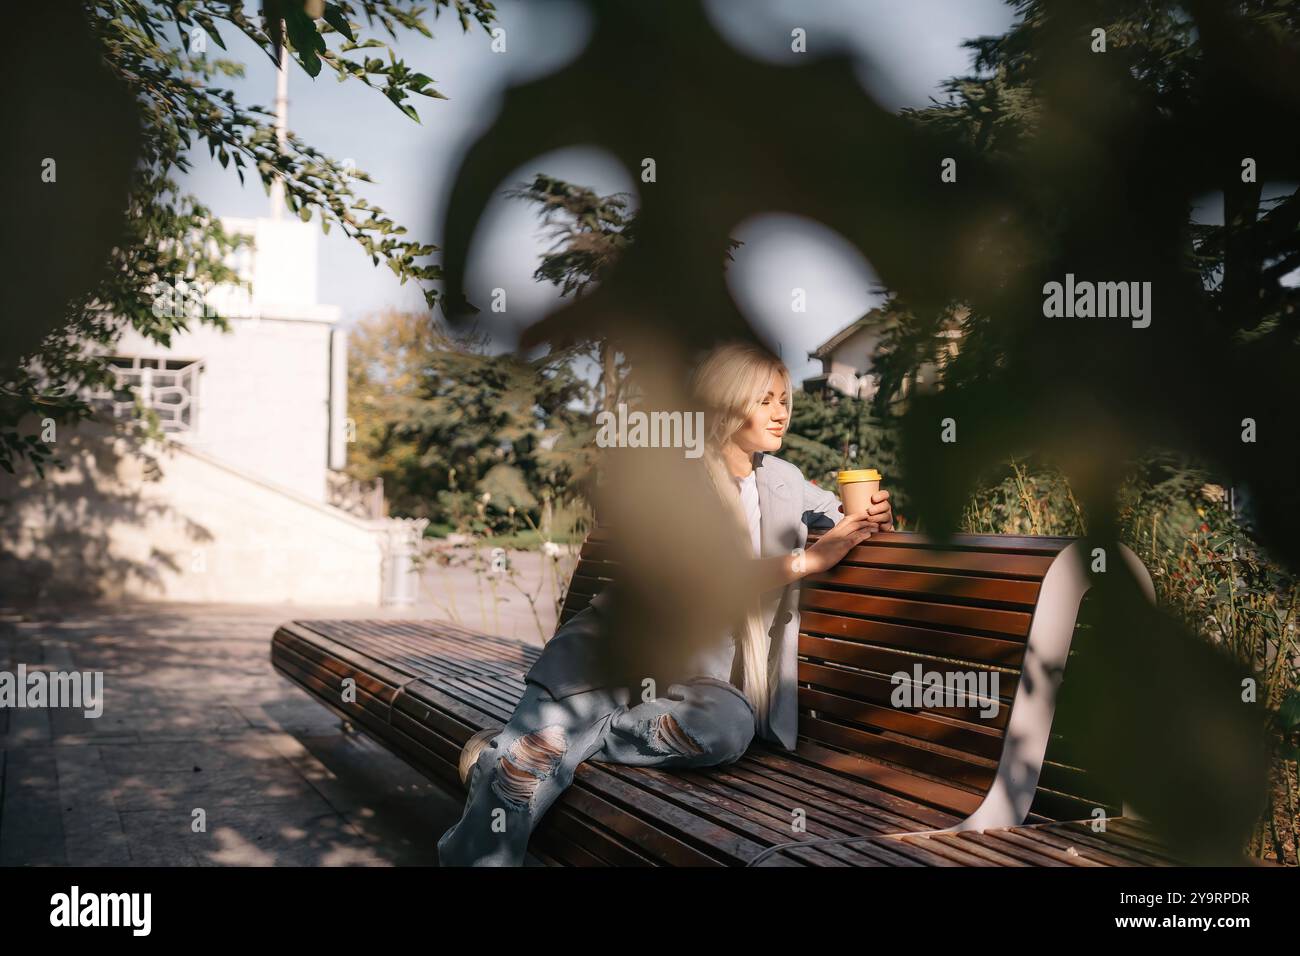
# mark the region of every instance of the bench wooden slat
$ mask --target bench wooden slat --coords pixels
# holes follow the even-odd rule
[[[1070,839],[1078,841],[1132,861],[1131,866],[1164,866],[1177,865],[1172,859],[1163,853],[1151,852],[1141,847],[1132,845],[1111,830],[1101,834],[1094,834],[1084,822],[1071,821],[1062,823],[1053,831]]]
[[[841,563],[852,566],[862,565],[877,568],[893,568],[909,570],[958,573],[969,572],[984,576],[998,576],[1040,582],[1052,562],[1054,555],[1037,555],[979,551],[946,551],[915,547],[904,548],[876,546],[872,539],[850,549]],[[810,536],[810,541],[815,541],[820,535]]]
[[[841,563],[845,565],[904,570],[945,572],[972,572],[983,577],[994,576],[1032,581],[1041,581],[1059,548],[1052,547],[1048,553],[1014,553],[1002,550],[945,551],[918,547],[878,546],[873,541],[850,548]],[[581,564],[608,565],[611,576],[623,559],[615,544],[611,541],[588,539],[582,547],[579,555]],[[809,545],[819,539],[821,534],[814,532],[809,535]]]
[[[1052,831],[1038,827],[1022,827],[1015,830],[1017,835],[1068,855],[1071,849],[1082,859],[1094,864],[1110,867],[1125,867],[1134,865],[1131,860],[1095,847],[1059,835]]]
[[[706,822],[719,833],[726,833],[726,843],[743,849],[744,853],[735,853],[731,858],[732,864],[747,862],[772,843],[780,841],[782,835],[755,821],[736,804],[719,800],[702,787],[688,774],[676,775],[670,784],[660,773],[649,769],[599,763],[607,771],[635,786],[650,790],[667,802],[688,810],[690,815]],[[792,854],[795,859],[806,864],[819,866],[840,865],[837,861],[809,847]],[[718,822],[719,818],[726,818],[726,826]],[[733,812],[723,814],[728,809]]]
[[[1039,586],[1037,582],[1002,578],[944,574],[906,570],[885,569],[841,563],[828,571],[806,577],[802,587],[813,588],[826,585],[853,589],[865,593],[879,593],[912,596],[936,596],[949,603],[980,603],[1014,605],[1023,608],[1032,608],[1038,597]]]
[[[310,680],[316,693],[330,703],[337,703],[342,710],[358,717],[370,716],[377,720],[384,720],[398,688],[375,680],[339,662],[331,662],[330,667],[299,652],[288,644],[278,647],[272,657],[272,664],[301,682]],[[355,700],[347,702],[344,698],[344,680],[356,675]]]
[[[880,646],[1007,668],[1020,668],[1024,652],[1024,640],[1001,637],[988,637],[881,621],[869,620],[805,609],[801,613],[801,643],[804,638],[830,640],[826,643],[809,645],[831,659],[851,663],[851,657],[857,645]]]
[[[888,678],[900,672],[911,678],[916,665],[922,665],[923,671],[936,670],[970,672],[987,674],[990,681],[995,672],[998,676],[996,696],[1009,702],[1014,698],[1019,682],[1019,674],[1004,667],[991,667],[981,661],[954,658],[944,654],[945,660],[937,660],[931,656],[892,647],[884,647],[818,636],[801,631],[799,642],[801,661],[800,680],[812,681],[818,677],[829,683],[834,683],[831,676],[835,672],[848,681],[863,672]],[[982,723],[998,720],[996,715],[976,718]],[[809,676],[803,677],[805,665]],[[988,692],[994,691],[990,682]]]
[[[535,842],[561,856],[570,865],[583,865],[579,861],[584,854],[595,860],[595,865],[605,867],[654,867],[657,861],[651,856],[643,853],[625,838],[609,832],[603,827],[586,818],[584,810],[565,805],[554,806],[547,816],[555,811],[555,823],[551,824],[545,817],[535,832]]]
[[[890,698],[896,688],[890,679],[873,673],[848,671],[800,661],[798,670],[799,688],[799,705],[815,710],[819,709],[875,727],[891,729],[930,739],[927,727],[938,733],[942,727],[952,727],[979,735],[972,738],[973,752],[988,756],[986,752],[990,747],[994,758],[999,752],[1010,703],[999,697],[997,714],[981,718],[979,706],[949,707],[926,704],[894,707]]]
[[[838,802],[816,798],[816,788],[793,787],[784,779],[757,772],[748,761],[741,761],[718,770],[707,778],[707,784],[746,803],[752,803],[764,813],[776,813],[778,831],[791,824],[794,809],[802,809],[806,814],[809,832],[817,831],[824,835],[847,836],[867,835],[915,829],[916,823],[886,810],[859,803],[855,805],[855,812],[850,812]]]
[[[1060,865],[1097,868],[1104,865],[1080,854],[1072,855],[1047,843],[1033,840],[1013,830],[988,830],[983,832],[997,842],[1010,845],[1023,853],[1028,861],[1033,862],[1044,857]]]
[[[997,766],[993,761],[982,764],[918,746],[912,743],[801,715],[800,722],[808,724],[809,735],[820,741],[836,744],[855,753],[898,768],[941,778],[952,784],[968,787],[974,793],[985,793],[991,783]]]
[[[328,621],[296,622],[289,626],[310,631],[327,639],[335,653],[357,663],[357,667],[387,668],[407,678],[418,676],[436,677],[475,673],[494,673],[527,670],[541,652],[524,644],[460,627],[449,622],[424,622],[426,626],[418,628],[413,621],[383,620],[362,622]]]
[[[1002,748],[1002,738],[1000,734],[980,729],[971,724],[942,719],[932,711],[912,712],[833,694],[811,688],[802,688],[800,693],[801,715],[805,702],[813,719],[821,720],[830,715],[841,721],[852,721],[844,728],[892,738],[908,738],[920,744],[926,742],[996,763]]]
[[[1071,537],[957,534],[947,541],[911,532],[876,532],[870,539],[872,545],[878,547],[907,548],[919,550],[939,548],[960,551],[981,551],[1042,556],[1051,556],[1057,554],[1075,540]],[[589,530],[587,540],[597,543],[609,543],[616,541],[616,529],[610,524],[601,524]],[[818,539],[824,531],[810,530],[807,537],[810,543]]]
[[[898,841],[906,845],[922,848],[953,861],[957,865],[968,867],[987,867],[999,865],[985,854],[977,854],[972,847],[951,841],[934,839],[929,836],[905,836]]]
[[[734,858],[739,837],[719,833],[644,789],[629,786],[596,763],[590,761],[579,766],[573,783],[560,798],[564,803],[626,839],[642,853],[663,865],[682,866],[718,866]],[[697,835],[698,843],[686,842],[671,831],[680,828]],[[626,813],[624,807],[637,808],[638,813]],[[710,844],[710,838],[718,840],[718,845]]]
[[[1069,862],[1037,850],[1032,845],[1028,848],[1001,838],[997,831],[979,831],[967,830],[954,835],[956,839],[963,839],[1017,862],[1018,865],[1037,866],[1058,868],[1071,866]]]
[[[1135,845],[1140,845],[1146,848],[1148,852],[1160,855],[1167,853],[1160,840],[1149,828],[1145,823],[1132,817],[1118,816],[1112,815],[1108,821],[1108,830],[1134,842]]]
[[[273,654],[280,648],[292,649],[298,655],[312,660],[324,668],[342,676],[355,676],[378,696],[383,696],[387,702],[394,689],[414,676],[412,672],[392,666],[387,662],[359,652],[350,647],[294,622],[281,628],[272,647]]]
[[[969,865],[958,860],[949,855],[937,853],[927,847],[923,840],[906,841],[884,837],[875,837],[870,842],[874,845],[884,846],[893,844],[890,848],[915,860],[922,866],[930,867],[963,868]]]
[[[966,816],[980,804],[981,796],[977,793],[904,771],[888,764],[874,761],[863,754],[833,750],[812,739],[801,738],[796,753],[798,757],[828,770],[858,778],[873,787],[955,814],[958,818]]]
[[[930,834],[925,837],[930,843],[952,848],[958,848],[988,862],[992,865],[1006,867],[1025,867],[1031,865],[1015,856],[1006,853],[981,834],[973,831],[966,831],[954,834],[944,833]]]
[[[820,807],[811,803],[806,794],[793,799],[752,780],[739,764],[704,775],[684,774],[690,784],[697,784],[701,790],[714,795],[727,806],[747,816],[766,828],[770,845],[789,841],[854,836],[872,832],[867,826],[871,816],[864,816],[861,820],[845,821],[819,812]],[[829,845],[815,848],[817,852],[830,855],[846,865],[876,865],[876,855],[865,854],[855,846]],[[796,833],[791,830],[795,808],[806,812],[806,833]],[[876,832],[888,825],[880,821],[874,821]]]
[[[957,822],[960,817],[849,778],[828,772],[813,764],[800,762],[772,749],[754,747],[739,764],[729,768],[733,774],[743,774],[753,778],[770,788],[790,788],[814,801],[821,813],[860,819],[866,827],[889,826],[893,832],[915,831],[945,827]]]
[[[278,656],[274,663],[278,670],[313,694],[316,698],[341,716],[372,731],[384,728],[384,718],[379,714],[386,713],[386,707],[373,707],[374,699],[364,691],[358,691],[356,703],[345,702],[337,685],[328,683],[315,676],[315,671],[300,670],[287,656]]]
[[[765,827],[773,844],[791,841],[809,841],[824,838],[836,839],[885,832],[889,826],[881,821],[872,821],[877,827],[872,831],[864,826],[869,819],[846,821],[841,818],[832,819],[819,813],[820,806],[811,805],[806,796],[786,799],[747,778],[742,768],[733,773],[727,768],[699,777],[684,773],[688,785],[698,782],[701,789],[714,794],[736,813],[753,819]],[[845,865],[878,866],[882,859],[880,854],[863,848],[861,843],[839,845],[833,844],[807,848],[834,857]],[[790,829],[795,807],[806,811],[806,831],[798,834]],[[899,860],[888,865],[914,865],[912,860]]]
[[[1100,806],[1104,807],[1107,813],[1118,815],[1123,807],[1100,804],[1095,801],[1082,799],[1072,795],[1064,794],[1039,787],[1031,804],[1030,822],[1036,818],[1038,822],[1054,820],[1083,819],[1089,818],[1094,809]]]
[[[869,539],[872,546],[920,550],[939,548],[946,550],[970,552],[995,552],[999,554],[1019,554],[1045,556],[1054,556],[1074,541],[1073,537],[966,534],[955,534],[948,542],[916,532],[877,532]],[[821,530],[810,530],[808,536],[809,543],[816,541],[825,532]]]
[[[1029,613],[930,601],[921,601],[806,586],[801,589],[801,610],[805,609],[893,621],[903,624],[923,624],[962,629],[996,635],[1010,635],[1020,638],[1027,636],[1031,617]]]

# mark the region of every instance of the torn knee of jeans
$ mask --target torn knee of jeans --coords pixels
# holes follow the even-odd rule
[[[498,761],[498,771],[493,782],[493,788],[502,798],[513,804],[527,806],[531,801],[541,781],[554,772],[567,748],[567,740],[563,727],[553,725],[520,737],[511,745],[507,754],[501,756]]]
[[[683,729],[671,713],[664,713],[654,718],[650,723],[649,739],[652,745],[662,753],[696,756],[702,754],[706,751]]]

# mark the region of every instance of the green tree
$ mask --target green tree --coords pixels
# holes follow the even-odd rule
[[[622,253],[635,238],[635,212],[630,210],[632,196],[622,193],[600,196],[592,189],[576,185],[539,173],[531,181],[507,192],[508,196],[534,204],[550,246],[534,273],[534,279],[557,285],[562,296],[581,296],[613,268]],[[599,370],[598,409],[613,411],[622,398],[627,369],[615,350],[605,338],[586,343]]]
[[[44,196],[76,195],[77,181],[92,180],[104,195],[30,210],[74,247],[83,231],[95,235],[96,247],[77,252],[85,264],[74,272],[58,268],[67,251],[55,245],[34,250],[48,278],[41,289],[7,305],[23,319],[21,333],[0,357],[0,466],[10,471],[24,459],[41,468],[54,449],[40,438],[42,420],[69,424],[93,415],[80,390],[112,381],[105,356],[126,327],[164,345],[195,320],[225,326],[221,315],[156,313],[153,305],[164,283],[180,283],[201,292],[235,277],[222,260],[243,241],[226,233],[208,209],[179,188],[174,177],[191,169],[189,150],[201,146],[242,180],[250,173],[268,189],[282,182],[285,204],[305,222],[315,218],[325,232],[337,227],[402,279],[420,283],[432,305],[440,269],[427,261],[436,247],[406,237],[407,230],[357,191],[370,176],[325,155],[293,134],[279,137],[270,110],[240,101],[222,80],[243,75],[244,64],[224,55],[227,36],[240,33],[277,64],[282,43],[302,70],[314,78],[327,66],[341,81],[364,82],[417,122],[412,97],[444,98],[427,75],[409,68],[386,41],[410,31],[430,36],[426,11],[391,0],[265,0],[260,18],[246,14],[243,4],[204,0],[87,0],[78,8],[66,3],[19,4],[13,35],[22,36],[33,70],[72,59],[63,85],[51,84],[21,103],[20,128],[34,131],[19,140],[24,183],[56,138],[42,112],[65,119],[70,86],[117,118],[110,129],[86,115],[83,140],[60,154],[69,174]],[[464,30],[493,23],[494,7],[483,0],[432,0],[432,12],[453,11]],[[7,285],[29,283],[31,278],[15,276]]]
[[[542,526],[548,507],[580,509],[587,498],[594,460],[594,430],[590,417],[591,387],[573,371],[574,352],[560,350],[529,361],[511,353],[489,354],[487,338],[473,330],[452,335],[428,314],[389,312],[364,320],[352,333],[349,355],[349,400],[358,435],[348,472],[363,480],[382,477],[392,512],[423,518],[456,530],[498,533],[526,528],[524,516]]]
[[[1240,138],[1197,149],[1209,162],[1169,164],[1168,189],[1183,190],[1194,179],[1203,191],[1223,195],[1223,224],[1193,223],[1191,205],[1159,212],[1182,216],[1168,225],[1183,231],[1180,268],[1198,276],[1204,310],[1247,357],[1293,346],[1300,323],[1300,289],[1281,280],[1300,267],[1300,189],[1279,189],[1296,166],[1293,156],[1260,171],[1258,162],[1294,145],[1293,135],[1270,131],[1251,136],[1245,124],[1295,107],[1293,78],[1282,72],[1300,31],[1300,4],[1284,0],[1249,0],[1227,14],[1211,4],[1144,0],[1140,2],[1080,4],[1077,13],[1047,0],[1007,0],[1021,16],[1005,34],[968,40],[973,72],[945,82],[946,100],[924,109],[906,109],[901,113],[920,128],[969,147],[993,170],[989,177],[1018,177],[1034,240],[1015,250],[1023,268],[1072,253],[1067,227],[1082,213],[1078,204],[1096,200],[1048,175],[1028,178],[1030,167],[1051,175],[1063,170],[1039,165],[1065,159],[1045,153],[1044,137],[1063,131],[1052,109],[1062,96],[1092,96],[1098,103],[1113,94],[1128,98],[1126,109],[1149,108],[1167,132],[1181,141],[1197,134],[1194,122],[1232,109],[1231,96],[1247,87],[1260,99],[1224,128]],[[894,302],[897,321],[887,353],[877,367],[882,386],[877,398],[878,409],[898,396],[908,371],[935,359],[935,331],[957,306],[913,315],[904,302]],[[947,376],[953,387],[994,376],[1015,347],[1014,328],[988,308],[976,308],[963,324],[963,353]],[[1089,30],[1105,31],[1107,70],[1090,69],[1088,79],[1103,84],[1091,90],[1068,86],[1046,57],[1085,18]],[[1258,62],[1224,62],[1228,56],[1243,57],[1248,44],[1257,47]],[[1109,124],[1091,109],[1079,119],[1097,129]],[[1245,154],[1259,152],[1252,175],[1243,175]],[[1211,24],[1225,29],[1221,39],[1203,37]],[[1276,195],[1264,198],[1264,181],[1273,182]],[[1216,86],[1215,76],[1233,81]]]

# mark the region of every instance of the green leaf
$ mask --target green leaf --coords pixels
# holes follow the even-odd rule
[[[285,11],[285,24],[292,46],[299,55],[299,61],[305,70],[313,77],[317,76],[322,67],[317,53],[325,50],[325,44],[316,27],[315,23],[303,9],[290,6]]]
[[[313,78],[320,74],[321,67],[321,63],[318,56],[314,52],[300,53],[299,62],[304,68]]]
[[[214,23],[211,18],[205,15],[196,15],[195,19],[214,41],[222,50],[228,50]]]
[[[1300,690],[1292,690],[1286,699],[1282,702],[1278,712],[1278,722],[1285,731],[1290,732],[1300,727]]]
[[[338,6],[332,2],[326,5],[323,17],[327,23],[345,36],[351,43],[356,41],[346,17]]]

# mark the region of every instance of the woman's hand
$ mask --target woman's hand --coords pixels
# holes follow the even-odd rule
[[[866,511],[880,526],[881,531],[894,531],[893,523],[892,507],[889,501],[889,491],[881,490],[872,493],[870,505]]]
[[[805,574],[818,574],[828,570],[840,562],[850,549],[868,538],[882,526],[875,516],[870,509],[846,516],[833,527],[825,532],[805,553]],[[892,519],[886,499],[884,504],[885,512]],[[881,507],[873,504],[872,509]]]

